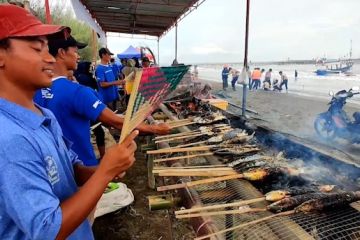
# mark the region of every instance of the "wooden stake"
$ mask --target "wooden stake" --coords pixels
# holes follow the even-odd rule
[[[268,210],[264,208],[250,208],[252,209],[242,210],[235,210],[219,211],[209,212],[190,214],[186,214],[176,215],[177,220],[178,219],[191,218],[205,216],[216,216],[220,215],[239,214],[244,214],[248,213],[263,212]]]
[[[228,176],[234,174],[236,174],[236,171],[232,170],[225,170],[209,171],[202,169],[200,170],[202,171],[180,171],[176,172],[176,171],[167,172],[163,172],[159,173],[159,176],[173,177],[177,176],[180,177],[188,177],[186,176],[193,177],[209,177],[224,176]]]
[[[156,154],[165,153],[182,152],[200,151],[207,151],[211,149],[211,148],[217,146],[215,145],[211,145],[207,146],[202,146],[186,148],[170,148],[154,150],[147,151],[147,154]]]
[[[198,240],[207,239],[213,236],[214,236],[241,228],[251,225],[266,221],[267,220],[275,217],[282,216],[287,216],[295,213],[294,209],[290,211],[288,211],[276,214],[258,219],[250,222],[241,224],[233,227],[229,228],[203,236],[195,238],[194,240]]]
[[[209,156],[213,155],[213,153],[203,153],[201,154],[190,155],[184,156],[180,156],[168,158],[158,159],[156,159],[152,162],[156,163],[170,161],[180,160],[185,159],[189,159],[198,157]]]
[[[169,185],[163,186],[157,188],[157,191],[161,191],[172,190],[189,187],[192,187],[200,185],[213,183],[227,180],[243,178],[245,176],[241,174],[235,174],[233,175],[224,176],[218,177],[205,179],[194,181],[178,184]]]
[[[186,144],[180,145],[175,146],[179,148],[180,147],[188,147],[196,145],[203,144],[207,143],[209,141],[200,141],[198,142]]]
[[[211,171],[235,171],[230,167],[210,167],[211,165],[209,167],[203,168],[204,167],[197,168],[191,167],[191,166],[187,168],[181,167],[183,168],[177,167],[178,168],[168,167],[160,169],[153,169],[153,173],[155,174],[171,172],[175,173],[182,172],[192,172]]]
[[[186,139],[187,138],[200,136],[204,135],[203,133],[199,133],[197,134],[187,135],[174,137],[172,138],[163,139],[155,141],[155,143],[170,142],[176,140]]]
[[[170,167],[156,166],[152,169],[156,170],[161,170],[178,169],[204,169],[218,167],[227,167],[227,165],[223,164],[219,164],[217,165],[204,165],[188,166],[174,167]]]
[[[203,211],[212,210],[221,208],[232,207],[237,207],[251,204],[263,201],[265,200],[265,197],[259,197],[261,198],[257,198],[248,200],[243,200],[235,202],[223,204],[214,205],[210,206],[201,207],[197,207],[189,209],[182,210],[176,211],[175,212],[176,215],[185,214]]]

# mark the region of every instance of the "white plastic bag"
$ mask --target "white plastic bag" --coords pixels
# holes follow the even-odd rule
[[[100,199],[96,207],[95,215],[94,216],[95,218],[118,210],[131,204],[134,200],[134,196],[131,190],[127,188],[126,184],[121,183],[117,183],[120,187],[107,193],[104,193]]]

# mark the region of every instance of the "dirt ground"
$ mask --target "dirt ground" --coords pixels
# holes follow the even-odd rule
[[[172,211],[163,210],[155,211],[149,211],[148,207],[147,196],[154,195],[159,195],[159,193],[153,190],[148,187],[147,170],[147,165],[145,155],[139,151],[140,145],[144,143],[144,139],[140,138],[140,143],[138,143],[138,150],[136,156],[136,162],[133,166],[127,173],[123,181],[133,192],[135,199],[134,203],[130,206],[117,212],[105,215],[96,219],[93,226],[93,231],[96,239],[99,240],[184,240],[193,239],[194,233],[190,225],[185,221],[179,221],[175,219]]]

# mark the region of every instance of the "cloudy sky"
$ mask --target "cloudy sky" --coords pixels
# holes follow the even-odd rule
[[[249,48],[249,61],[274,61],[290,59],[311,59],[319,57],[337,58],[343,56],[349,52],[351,39],[353,43],[353,57],[360,57],[360,0],[251,0]],[[243,58],[245,25],[245,0],[206,0],[199,8],[181,21],[178,27],[178,56],[179,62],[189,63],[224,62],[241,62]],[[113,51],[118,53],[126,49],[130,44],[134,46],[148,46],[157,54],[157,41],[131,38],[108,37],[108,47]],[[173,29],[160,40],[160,64],[170,64],[174,58],[175,34]]]

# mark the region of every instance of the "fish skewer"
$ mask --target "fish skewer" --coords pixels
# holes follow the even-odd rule
[[[298,188],[290,188],[282,190],[276,190],[266,193],[264,197],[257,198],[248,200],[243,200],[230,203],[214,205],[212,206],[198,207],[176,211],[175,212],[176,215],[181,214],[185,214],[197,212],[217,209],[221,208],[232,207],[237,207],[255,203],[263,201],[269,201],[273,202],[281,200],[290,195],[293,196],[297,194],[309,193],[310,192],[316,191],[327,192],[331,191],[334,187],[334,185],[322,185],[320,186],[308,188],[303,188],[303,190],[299,190]]]
[[[220,126],[206,127],[200,127],[198,130],[186,132],[171,134],[167,135],[157,136],[153,139],[158,140],[166,138],[170,138],[178,136],[189,135],[201,133],[210,133],[208,132],[217,133],[228,129],[232,129],[231,128],[229,125],[218,125]]]
[[[286,216],[301,212],[305,212],[305,213],[313,211],[317,211],[334,206],[340,206],[349,204],[356,201],[360,200],[360,191],[355,192],[346,192],[340,193],[326,194],[319,198],[310,200],[305,202],[293,210],[288,210],[290,211],[283,212],[262,218],[252,221],[245,223],[229,228],[213,233],[203,236],[194,239],[197,240],[207,239],[211,237],[241,228],[269,220],[269,219],[281,216]]]
[[[234,179],[245,179],[251,181],[256,181],[261,180],[268,176],[272,174],[277,174],[282,171],[284,170],[280,168],[268,168],[266,169],[256,169],[241,173],[242,174],[236,174],[220,177],[211,178],[194,181],[183,183],[170,185],[162,186],[157,188],[157,191],[163,191],[184,188],[188,187],[188,188],[200,185],[218,182],[221,181],[229,180]]]
[[[190,155],[181,156],[166,158],[154,159],[153,162],[156,163],[169,161],[173,161],[185,159],[190,159],[199,157],[208,156],[215,155],[211,152],[207,153],[205,153]]]
[[[306,212],[304,213],[315,211],[320,211],[324,209],[329,208],[337,207],[347,205],[353,202],[360,200],[360,191],[355,191],[357,192],[348,192],[336,193],[328,194],[316,199],[312,199],[307,201],[303,203],[299,206],[295,208],[295,212]]]

